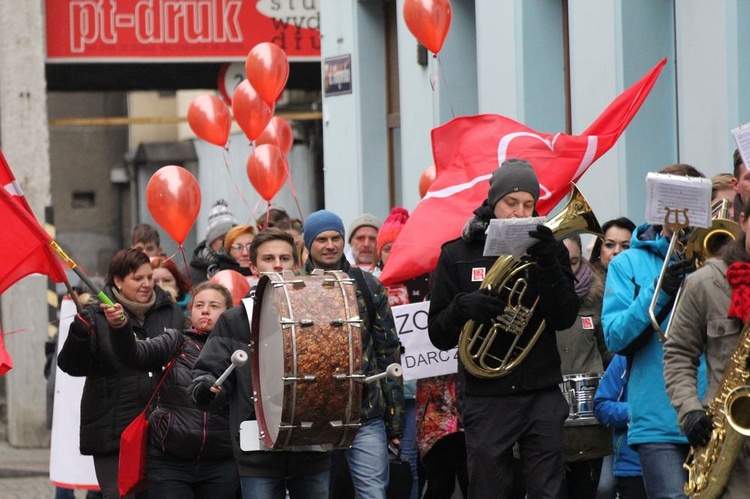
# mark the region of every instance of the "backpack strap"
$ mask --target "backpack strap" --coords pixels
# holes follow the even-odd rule
[[[361,293],[365,302],[365,306],[370,326],[374,325],[376,310],[371,292],[361,269],[353,266],[350,269],[356,282],[357,286]]]

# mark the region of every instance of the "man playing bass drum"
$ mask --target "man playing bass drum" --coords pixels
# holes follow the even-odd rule
[[[524,361],[506,376],[487,379],[472,376],[459,362],[459,374],[465,377],[465,398],[464,417],[469,477],[469,497],[473,499],[509,497],[513,486],[512,460],[514,443],[519,442],[528,498],[556,498],[561,488],[563,473],[563,444],[564,424],[569,408],[558,385],[562,380],[555,331],[569,328],[575,321],[579,303],[574,287],[568,252],[562,243],[557,242],[550,228],[540,225],[529,235],[539,240],[526,251],[535,263],[526,273],[528,296],[539,298],[530,323],[544,319],[547,325]],[[464,229],[462,237],[444,244],[438,262],[429,315],[429,336],[435,347],[446,350],[456,347],[463,326],[469,319],[488,327],[503,313],[506,303],[487,289],[480,290],[480,284],[497,258],[483,256],[486,229],[491,219],[525,218],[534,215],[540,187],[532,166],[526,160],[508,159],[492,174],[487,200],[476,210]],[[500,331],[501,342],[506,342],[512,333]],[[524,337],[531,327],[527,326]]]
[[[672,406],[677,410],[679,425],[696,453],[700,455],[711,438],[714,425],[721,426],[729,433],[723,443],[713,442],[717,461],[705,467],[700,459],[695,461],[695,474],[727,481],[722,498],[746,498],[750,489],[750,442],[732,429],[725,417],[718,413],[708,416],[704,405],[714,400],[718,409],[724,410],[724,395],[737,386],[747,384],[750,347],[750,329],[743,330],[750,316],[750,240],[746,237],[750,220],[750,203],[740,215],[740,224],[744,233],[739,239],[726,245],[721,258],[710,258],[705,265],[686,278],[679,305],[674,312],[673,323],[664,347],[664,374],[667,390]],[[705,354],[709,386],[705,400],[701,401],[698,388],[698,360]],[[740,446],[737,454],[730,456],[733,440]],[[717,495],[707,493],[699,497]]]

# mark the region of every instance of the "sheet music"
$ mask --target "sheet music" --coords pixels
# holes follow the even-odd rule
[[[529,236],[529,231],[535,230],[537,225],[546,223],[546,217],[530,217],[528,218],[494,219],[491,220],[486,232],[487,236],[484,248],[483,256],[489,256],[512,255],[518,258],[525,255],[525,250],[537,241],[537,240]]]
[[[646,179],[646,221],[651,224],[664,225],[668,207],[671,211],[669,222],[675,222],[675,215],[680,223],[685,222],[685,215],[688,219],[690,227],[708,228],[711,224],[711,179],[694,177],[676,176],[667,174],[649,173]],[[679,214],[676,210],[680,210]]]
[[[748,159],[750,159],[750,124],[745,124],[736,128],[731,131],[737,147],[745,165],[748,165]]]

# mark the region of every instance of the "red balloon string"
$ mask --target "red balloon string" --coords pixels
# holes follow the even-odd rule
[[[182,255],[183,264],[185,269],[185,274],[187,277],[191,295],[193,295],[193,285],[190,274],[188,261],[187,260],[186,252],[184,246],[180,243],[178,246],[178,250]],[[176,253],[169,257],[170,259],[175,256]]]
[[[259,198],[256,202],[256,203],[250,214],[250,223],[255,223],[255,220],[258,218],[256,214],[258,213],[258,208],[263,198]]]
[[[442,78],[445,91],[449,104],[452,118],[455,118],[456,116],[453,105],[451,95],[447,81],[444,71],[440,71],[441,65],[441,60],[436,53],[437,66],[438,68],[438,73]]]
[[[250,209],[249,204],[239,188],[237,184],[234,180],[229,166],[227,157],[229,152],[228,148],[222,153],[222,157],[226,170],[231,182],[242,201],[248,210]]]

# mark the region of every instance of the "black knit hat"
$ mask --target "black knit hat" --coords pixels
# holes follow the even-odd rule
[[[496,169],[489,180],[490,186],[488,193],[488,200],[489,206],[493,209],[498,201],[508,194],[521,191],[530,193],[533,197],[536,204],[539,197],[539,183],[536,175],[530,163],[522,159],[512,158],[503,162],[500,168]]]

